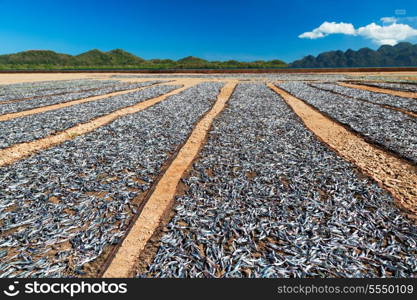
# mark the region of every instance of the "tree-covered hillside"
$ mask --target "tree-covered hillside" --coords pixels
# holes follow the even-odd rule
[[[287,66],[285,62],[278,60],[246,62],[241,62],[233,60],[225,61],[209,61],[196,57],[191,56],[180,59],[176,61],[168,59],[157,59],[145,60],[121,49],[117,49],[105,52],[95,49],[89,51],[75,56],[57,53],[53,51],[45,50],[33,50],[16,53],[14,54],[0,55],[0,69],[83,69],[178,69],[213,69],[236,68],[279,68]]]

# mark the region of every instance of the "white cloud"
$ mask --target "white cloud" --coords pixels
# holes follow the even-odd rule
[[[394,45],[401,41],[407,40],[413,37],[417,37],[417,30],[406,24],[397,24],[398,19],[394,17],[385,17],[380,19],[384,23],[382,26],[375,23],[372,23],[362,27],[355,29],[353,25],[349,23],[324,22],[323,24],[311,31],[299,35],[299,38],[317,39],[325,37],[331,34],[340,34],[361,36],[371,40],[377,44],[381,45],[385,44]]]
[[[381,22],[386,23],[395,23],[399,20],[395,17],[384,17],[380,19]]]
[[[396,15],[406,15],[406,10],[404,9],[396,9],[395,12]]]
[[[299,34],[299,38],[307,38],[312,39],[321,38],[326,36],[330,34],[344,34],[353,35],[355,34],[355,30],[353,25],[349,23],[345,23],[341,22],[342,23],[330,22],[325,22],[322,24],[317,28],[310,32],[306,32],[300,35]]]
[[[357,29],[357,34],[366,38],[370,39],[376,43],[380,45],[386,44],[390,45],[394,45],[401,41],[407,40],[412,37],[417,37],[417,30],[405,24],[400,24],[394,23],[390,25],[386,26],[382,26],[372,23],[368,25]]]
[[[403,17],[395,16],[397,17],[391,16],[390,17],[386,17],[380,18],[380,21],[385,24],[398,23],[412,25],[416,25],[417,21],[417,16],[411,16]]]
[[[393,39],[384,39],[376,41],[377,44],[382,45],[386,45],[395,46],[398,42],[397,40]]]

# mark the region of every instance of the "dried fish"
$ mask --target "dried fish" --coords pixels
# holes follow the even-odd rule
[[[170,97],[146,110],[119,118],[113,122],[94,131],[66,142],[8,166],[0,168],[0,220],[2,227],[0,238],[0,248],[9,251],[0,261],[0,276],[13,277],[28,275],[32,277],[50,277],[79,276],[85,273],[83,266],[99,257],[107,247],[120,241],[126,232],[127,226],[132,217],[131,207],[135,207],[134,198],[137,194],[147,191],[159,174],[163,165],[186,139],[196,121],[212,106],[223,84],[224,83],[202,83]],[[130,94],[119,100],[126,105],[128,101],[137,102],[150,96],[150,91],[143,94]],[[166,92],[170,87],[153,87],[152,95]],[[100,110],[99,104],[94,108]],[[74,113],[72,117],[79,118]]]
[[[304,100],[316,108],[342,123],[347,125],[357,132],[361,134],[366,138],[374,143],[378,144],[395,152],[401,156],[417,163],[417,119],[400,112],[385,108],[369,103],[354,100],[347,97],[318,89],[301,82],[288,82],[277,85],[299,98]],[[352,95],[359,92],[352,88]]]
[[[136,274],[140,277],[395,277],[417,277],[417,249],[413,246],[417,240],[417,231],[413,223],[400,214],[391,196],[369,179],[359,176],[354,166],[338,157],[335,153],[325,147],[300,122],[279,96],[261,84],[239,84],[229,102],[228,106],[214,123],[207,142],[201,151],[199,160],[194,163],[190,175],[182,181],[188,188],[184,195],[177,197],[174,209],[175,213],[161,239],[161,245],[145,273]]]
[[[346,96],[364,100],[374,103],[378,104],[387,105],[398,108],[404,109],[404,110],[417,113],[417,103],[416,99],[400,97],[387,94],[372,92],[369,91],[341,86],[333,83],[312,83],[311,86],[341,94]]]
[[[81,123],[86,122],[94,118],[104,115],[121,108],[135,104],[166,93],[180,87],[177,85],[166,85],[152,87],[139,91],[116,96],[109,97],[95,101],[78,104],[60,109],[27,116],[6,121],[0,123],[0,149],[8,147],[16,143],[29,142],[50,135]]]

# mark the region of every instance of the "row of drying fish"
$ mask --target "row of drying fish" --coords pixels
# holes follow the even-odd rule
[[[124,234],[132,215],[138,213],[138,202],[133,200],[147,191],[160,172],[163,165],[185,140],[192,129],[193,124],[212,106],[223,83],[201,83],[167,99],[143,111],[116,119],[115,121],[92,132],[39,153],[6,167],[0,167],[0,221],[2,225],[0,233],[0,277],[56,277],[85,275],[85,265],[99,257],[108,246],[117,243]],[[143,96],[133,94],[129,96],[134,101]],[[162,91],[164,87],[154,87]]]
[[[150,87],[143,90],[115,96],[103,98],[96,101],[87,102],[66,107],[59,109],[0,122],[0,149],[5,148],[17,143],[27,142],[42,138],[69,128],[81,123],[87,122],[93,119],[110,113],[116,110],[162,95],[180,87],[179,85],[163,85]]]
[[[382,190],[371,180],[358,175],[355,167],[343,160],[320,143],[300,122],[293,113],[279,97],[263,85],[251,84],[240,84],[229,101],[229,105],[215,121],[209,137],[189,175],[183,182],[188,188],[184,196],[177,197],[174,209],[175,215],[165,229],[156,255],[145,272],[138,273],[138,277],[392,277],[417,277],[417,231],[412,222],[402,216],[389,194]]]
[[[370,141],[385,147],[405,158],[417,163],[417,119],[401,112],[382,107],[374,104],[356,100],[345,96],[339,95],[312,87],[305,83],[299,82],[287,82],[276,85],[286,90],[295,96],[303,100],[340,122],[348,126],[365,137]],[[360,91],[352,88],[350,96],[360,95]]]
[[[148,82],[132,83],[121,83],[108,87],[106,86],[102,87],[100,83],[95,84],[95,88],[93,89],[72,93],[72,92],[66,94],[58,95],[46,96],[22,101],[0,104],[0,114],[12,113],[50,105],[62,103],[84,98],[95,96],[106,95],[106,94],[121,91],[143,87],[155,84],[161,81],[146,81]]]
[[[410,98],[399,97],[387,94],[381,93],[372,92],[364,90],[345,87],[332,83],[312,83],[311,85],[314,87],[341,94],[345,96],[352,97],[359,100],[363,100],[371,102],[377,104],[387,105],[398,108],[408,111],[417,113],[417,103],[416,99]]]
[[[0,86],[0,101],[5,101],[50,95],[61,93],[79,91],[87,89],[94,88],[98,85],[101,87],[108,87],[120,83],[116,80],[103,80],[81,79],[77,80],[62,80],[38,82],[29,82],[1,85]]]
[[[348,78],[342,74],[307,74],[309,73],[301,74],[283,74],[285,73],[279,74],[264,73],[252,74],[247,74],[241,73],[239,74],[187,74],[189,75],[181,74],[152,74],[118,75],[114,75],[111,77],[115,79],[124,78],[193,78],[222,79],[227,78],[231,79],[252,80],[264,80],[268,81],[285,80],[301,80],[336,81],[345,80]]]
[[[398,91],[411,92],[417,92],[417,84],[400,82],[402,83],[390,82],[358,82],[358,83],[374,87],[381,88],[389,89]]]

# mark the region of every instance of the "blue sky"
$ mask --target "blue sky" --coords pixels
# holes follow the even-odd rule
[[[216,0],[206,1],[165,0],[137,1],[120,0],[116,1],[105,0],[99,1],[87,0],[57,1],[39,0],[35,1],[13,0],[0,0],[0,54],[9,53],[32,49],[50,49],[61,53],[77,54],[95,48],[105,51],[117,48],[122,48],[146,59],[155,58],[167,58],[176,59],[191,55],[213,60],[237,59],[242,60],[272,59],[277,58],[289,62],[309,54],[315,55],[323,51],[334,50],[358,49],[362,47],[378,48],[378,43],[371,39],[363,36],[344,34],[332,34],[322,38],[299,38],[300,34],[311,31],[320,26],[323,22],[350,23],[357,28],[373,23],[381,25],[380,18],[395,16],[395,11],[401,9],[401,18],[417,16],[417,1],[383,1],[350,0],[346,1],[332,1],[328,0],[316,1],[291,0],[285,1],[259,0],[221,1]],[[408,41],[417,42],[416,36],[411,36]],[[413,28],[417,28],[417,24],[410,24]],[[414,19],[408,18],[414,23]]]

